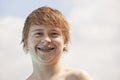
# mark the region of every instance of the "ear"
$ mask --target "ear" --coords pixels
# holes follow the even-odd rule
[[[25,40],[24,44],[24,48],[27,53],[28,51],[29,50],[27,41]]]
[[[69,44],[64,43],[63,51],[67,51],[67,45]]]
[[[67,47],[67,45],[68,44],[64,43],[64,47]]]

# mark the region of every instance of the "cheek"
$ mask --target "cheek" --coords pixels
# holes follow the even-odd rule
[[[36,45],[39,41],[38,39],[33,38],[32,37],[31,42]]]
[[[28,45],[31,47],[35,47],[33,46],[37,45],[38,41],[37,39],[30,37],[32,38],[29,38]]]
[[[62,47],[63,47],[64,43],[63,39],[61,38],[56,38],[55,40],[54,38],[53,44],[54,42],[57,46]]]

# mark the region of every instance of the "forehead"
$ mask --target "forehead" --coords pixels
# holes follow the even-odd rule
[[[52,26],[40,25],[31,25],[30,29],[30,33],[32,31],[41,31],[45,30],[52,31],[57,31],[61,32],[60,28]]]

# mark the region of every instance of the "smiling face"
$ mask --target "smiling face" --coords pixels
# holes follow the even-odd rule
[[[69,32],[70,34],[69,29],[70,31],[69,25],[63,14],[58,10],[50,7],[42,6],[44,7],[41,7],[37,9],[36,9],[29,14],[25,21],[22,34],[22,38],[21,43],[23,43],[23,48],[26,53],[28,52],[28,49],[26,47],[27,42],[28,44],[27,40],[28,42],[28,37],[31,26],[32,25],[51,25],[53,27],[59,28],[61,31],[63,35],[64,33],[63,37],[64,35],[64,40],[66,44],[68,44],[70,40],[70,36]],[[67,47],[63,49],[65,50],[63,51],[68,51]]]
[[[58,61],[62,52],[63,52],[64,47],[66,47],[66,44],[64,42],[64,38],[62,32],[59,28],[51,27],[52,26],[37,25],[31,25],[31,26],[28,37],[28,41],[27,48],[28,48],[31,55],[33,59],[39,61],[37,62],[45,63],[49,63],[53,62],[51,63]]]

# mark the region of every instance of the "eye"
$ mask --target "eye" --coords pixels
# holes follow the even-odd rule
[[[51,33],[51,36],[54,38],[58,37],[59,35],[60,34],[56,32],[52,32],[54,33]]]
[[[43,35],[43,33],[41,32],[36,32],[38,33],[34,33],[35,38],[36,37],[39,37]]]

